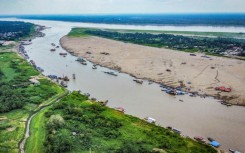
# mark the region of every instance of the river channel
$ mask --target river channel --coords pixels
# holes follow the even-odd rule
[[[84,93],[90,93],[91,97],[95,97],[99,100],[109,100],[108,107],[121,107],[125,108],[127,114],[133,115],[142,118],[149,116],[155,118],[158,124],[165,127],[170,126],[174,127],[182,131],[183,135],[192,137],[196,136],[211,137],[221,143],[221,148],[227,150],[230,148],[244,152],[245,152],[245,107],[234,106],[228,107],[222,105],[216,100],[211,97],[206,98],[194,97],[190,97],[189,95],[179,96],[171,96],[161,91],[161,89],[158,84],[154,84],[149,85],[146,79],[142,85],[138,84],[133,81],[134,78],[126,74],[121,73],[116,77],[103,73],[103,71],[112,71],[106,68],[100,67],[96,70],[92,69],[92,63],[88,62],[87,66],[82,65],[76,61],[77,58],[69,54],[66,58],[58,54],[66,51],[59,47],[55,52],[50,52],[51,47],[52,49],[51,43],[59,44],[59,40],[70,31],[72,27],[91,27],[112,28],[112,25],[90,24],[53,21],[29,20],[23,20],[30,22],[46,26],[50,28],[43,31],[46,35],[45,37],[37,38],[33,40],[31,45],[25,47],[30,59],[35,61],[36,65],[44,69],[44,75],[54,74],[60,76],[67,76],[71,79],[68,83],[68,89],[71,91],[76,90],[80,90]],[[126,26],[127,29],[149,29],[144,26]],[[72,73],[76,74],[76,80],[72,79]],[[118,25],[114,28],[123,29],[124,26],[119,27]],[[240,30],[245,30],[244,29],[238,29],[239,32],[245,32]],[[164,27],[160,27],[157,29],[164,29]],[[222,29],[218,29],[217,31],[222,31]],[[153,26],[152,30],[156,30]],[[10,19],[13,20],[20,20],[18,19]],[[205,28],[210,29],[210,27]]]

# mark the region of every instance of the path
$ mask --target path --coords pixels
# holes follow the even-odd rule
[[[64,92],[54,99],[53,99],[51,103],[40,107],[37,111],[28,118],[26,125],[26,131],[24,137],[19,146],[20,151],[21,153],[25,153],[25,147],[26,141],[30,136],[30,124],[33,118],[34,117],[42,110],[56,102],[58,102],[58,101],[69,93],[70,92],[66,91]]]

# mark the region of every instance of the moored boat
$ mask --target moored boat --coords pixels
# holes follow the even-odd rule
[[[139,80],[136,79],[132,80],[139,84],[143,84],[143,80]]]
[[[118,76],[116,73],[112,72],[104,72],[104,73],[114,76]]]
[[[175,128],[173,128],[172,131],[178,134],[181,134],[181,131]]]
[[[206,142],[203,137],[197,136],[195,136],[194,139],[199,142],[205,143]]]
[[[64,56],[65,55],[66,57],[67,53],[60,53],[58,54]]]

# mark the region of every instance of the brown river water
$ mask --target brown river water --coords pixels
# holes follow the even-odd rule
[[[43,31],[46,35],[45,37],[37,38],[32,41],[32,45],[26,46],[26,50],[31,59],[35,61],[37,65],[44,69],[44,75],[54,74],[60,76],[67,76],[71,78],[71,80],[68,84],[68,90],[80,90],[84,93],[90,93],[91,97],[95,97],[99,100],[109,100],[108,107],[124,107],[127,114],[133,115],[142,118],[149,116],[156,119],[158,124],[164,127],[171,126],[181,130],[183,135],[192,137],[196,136],[211,137],[220,142],[221,148],[227,150],[231,148],[245,153],[245,107],[236,106],[228,107],[222,105],[216,100],[211,97],[202,98],[198,97],[190,97],[189,95],[179,96],[171,96],[161,91],[161,89],[158,84],[148,84],[147,80],[141,85],[134,82],[132,77],[126,74],[121,73],[116,77],[103,73],[103,71],[110,71],[109,69],[101,67],[95,70],[92,69],[92,63],[88,62],[87,66],[82,65],[74,60],[78,58],[68,54],[67,58],[59,55],[60,52],[65,52],[61,47],[55,52],[50,52],[51,47],[52,49],[51,43],[59,44],[59,39],[70,31],[72,27],[80,26],[83,27],[88,27],[115,28],[122,29],[125,27],[128,29],[148,29],[157,30],[156,28],[164,30],[164,27],[140,26],[114,26],[110,25],[90,24],[52,21],[24,20],[34,23],[46,26],[51,28]],[[202,27],[213,31],[236,31],[243,32],[244,28],[240,29],[229,29],[214,27]],[[76,79],[72,80],[72,73],[76,73]],[[21,20],[19,19],[5,19],[8,20]],[[169,27],[165,27],[165,31],[169,29]],[[183,30],[187,27],[183,27],[183,29],[177,29],[179,30]],[[197,27],[196,30],[201,29],[201,27]],[[178,101],[183,99],[183,102]]]

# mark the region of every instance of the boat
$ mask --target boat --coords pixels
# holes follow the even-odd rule
[[[205,139],[199,136],[195,136],[194,139],[199,142],[205,143],[207,141],[203,140]]]
[[[143,84],[143,80],[139,80],[136,79],[132,80],[139,84]]]
[[[218,148],[220,145],[220,143],[214,140],[215,141],[211,141],[210,144],[212,146],[216,148]]]
[[[156,123],[156,119],[155,119],[151,117],[147,117],[143,119],[149,123]]]
[[[88,97],[90,97],[90,94],[88,93],[83,94]]]
[[[119,76],[115,73],[113,72],[104,72],[104,73],[115,76]]]
[[[223,101],[222,100],[221,104],[226,106],[229,107],[233,105],[228,103],[227,103]]]
[[[50,49],[50,51],[56,51],[56,49]]]
[[[75,74],[73,74],[73,79],[76,79]]]
[[[67,85],[64,81],[60,81],[62,82],[60,83],[63,87],[67,87]]]
[[[66,75],[65,77],[63,77],[64,82],[65,81],[69,81],[69,79]]]
[[[43,71],[45,70],[40,67],[36,67],[37,70],[41,72],[45,72]]]
[[[59,46],[56,46],[56,48],[59,48]]]
[[[59,55],[65,55],[66,57],[67,53],[59,53]]]
[[[232,153],[242,153],[240,151],[236,151],[232,149],[230,149],[228,150]]]
[[[172,131],[178,134],[181,134],[181,131],[175,128],[173,128]]]
[[[122,107],[115,107],[114,109],[120,112],[124,113],[125,111],[126,110]]]
[[[57,46],[53,43],[51,43],[52,46]]]
[[[81,62],[82,65],[87,65],[87,63],[85,62]]]
[[[170,126],[168,126],[167,129],[172,130],[172,127]]]
[[[47,76],[51,79],[58,79],[58,76],[54,75],[49,75]]]
[[[95,66],[93,66],[92,69],[97,69],[97,67]]]
[[[171,95],[177,95],[177,93],[175,89],[170,89],[165,92]]]
[[[86,62],[86,60],[85,60],[81,57],[80,57],[76,59],[76,61],[81,62]]]

